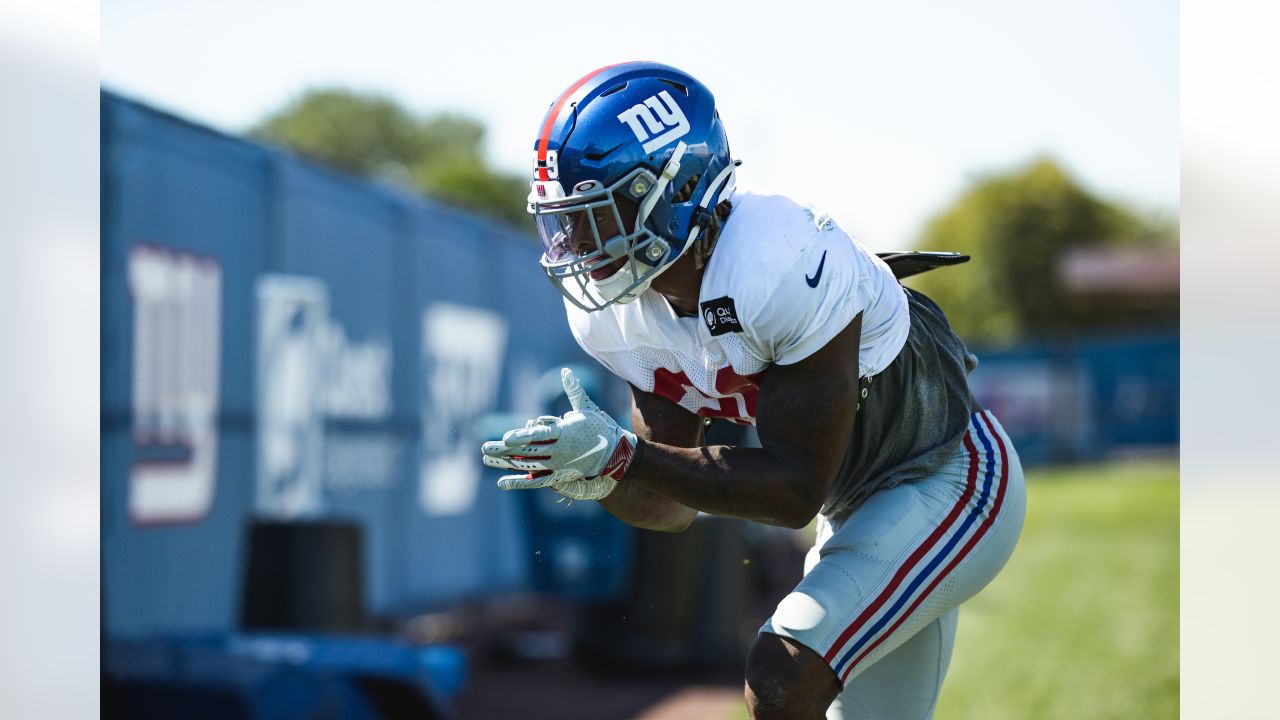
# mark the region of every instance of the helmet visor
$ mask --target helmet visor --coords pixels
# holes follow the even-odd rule
[[[605,257],[616,260],[625,253],[624,213],[610,196],[595,201],[561,206],[539,206],[534,214],[546,261],[553,264],[567,262],[587,262]]]

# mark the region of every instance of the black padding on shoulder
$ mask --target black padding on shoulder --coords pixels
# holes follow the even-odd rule
[[[937,268],[961,264],[971,260],[970,256],[963,253],[949,252],[894,251],[894,252],[877,253],[877,257],[884,261],[893,272],[896,278],[901,279],[932,270]]]

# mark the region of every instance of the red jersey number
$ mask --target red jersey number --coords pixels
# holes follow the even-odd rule
[[[718,370],[715,383],[716,397],[709,396],[696,387],[684,372],[657,368],[654,373],[654,393],[675,403],[702,417],[723,418],[742,424],[753,424],[759,392],[758,382],[760,374],[746,376],[738,375],[730,365]]]

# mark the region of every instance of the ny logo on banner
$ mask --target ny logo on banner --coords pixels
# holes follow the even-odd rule
[[[217,474],[221,361],[221,267],[215,259],[139,243],[129,250],[127,272],[133,311],[131,418],[134,456],[129,471],[128,505],[130,520],[139,525],[198,522],[209,512],[213,504]]]
[[[618,120],[628,125],[638,141],[642,142],[644,152],[650,153],[686,135],[690,129],[690,125],[683,112],[668,92],[664,90],[659,93],[617,115]]]

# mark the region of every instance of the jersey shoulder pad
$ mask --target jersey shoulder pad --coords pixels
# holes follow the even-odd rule
[[[803,359],[824,345],[860,311],[857,288],[865,271],[861,255],[865,254],[832,218],[783,196],[740,193],[734,195],[734,209],[708,264],[699,301],[704,333],[714,336],[740,331],[749,348],[765,362],[788,364]]]

